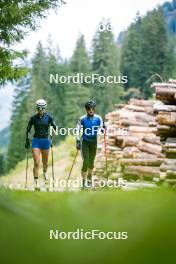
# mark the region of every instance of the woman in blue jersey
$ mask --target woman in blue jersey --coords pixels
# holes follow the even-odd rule
[[[77,133],[76,149],[81,150],[83,161],[82,169],[81,173],[83,182],[83,187],[91,187],[91,183],[92,173],[94,166],[94,162],[96,154],[97,148],[97,142],[98,130],[100,129],[104,129],[103,121],[101,117],[100,116],[95,114],[96,103],[93,101],[89,101],[85,104],[86,114],[87,115],[82,116],[78,121],[77,127],[78,135]],[[90,186],[87,186],[86,181],[87,180],[88,180],[88,185]],[[81,128],[83,131],[82,136],[81,133]]]
[[[36,107],[37,113],[33,116],[30,119],[27,127],[26,136],[26,141],[25,146],[26,148],[30,148],[30,141],[29,134],[33,125],[34,129],[34,133],[32,141],[32,151],[34,163],[33,171],[35,188],[39,188],[38,178],[38,174],[40,159],[40,153],[42,157],[43,169],[43,174],[46,185],[48,182],[47,169],[48,165],[48,161],[49,151],[51,144],[49,137],[49,127],[51,126],[55,129],[56,129],[56,125],[51,115],[45,111],[47,105],[45,100],[41,99],[40,99],[36,101]]]

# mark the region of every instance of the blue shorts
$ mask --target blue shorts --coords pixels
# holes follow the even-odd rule
[[[49,150],[51,145],[51,143],[49,139],[47,138],[33,138],[32,141],[32,148],[37,148],[45,150]]]

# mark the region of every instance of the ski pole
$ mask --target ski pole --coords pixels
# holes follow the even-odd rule
[[[51,137],[51,147],[52,161],[52,171],[53,185],[54,188],[54,179],[55,181],[54,172],[54,159],[53,155],[54,157],[53,152],[53,146],[52,135]]]
[[[104,144],[105,158],[106,173],[106,177],[108,178],[108,169],[107,154],[107,139],[106,135],[107,137],[106,128],[105,126],[104,130],[105,128],[104,133]]]
[[[74,158],[70,171],[67,179],[67,183],[68,185],[68,181],[70,177],[75,163],[79,150],[77,150],[75,155]]]
[[[27,184],[28,172],[28,148],[26,151],[26,173],[25,186],[25,190],[27,188]]]

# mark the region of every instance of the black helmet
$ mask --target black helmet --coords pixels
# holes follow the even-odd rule
[[[91,100],[85,103],[85,107],[86,109],[95,108],[96,106],[96,105],[95,101]]]

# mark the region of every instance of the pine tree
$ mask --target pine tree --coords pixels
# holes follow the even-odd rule
[[[18,83],[18,87],[15,90],[15,96],[13,104],[13,107],[11,119],[10,130],[11,131],[10,142],[8,149],[7,156],[7,170],[14,168],[17,163],[18,162],[24,159],[25,155],[25,149],[24,147],[26,135],[26,125],[29,118],[29,112],[28,114],[27,104],[28,94],[30,87],[30,81],[29,77],[25,77]]]
[[[86,45],[84,37],[84,35],[80,35],[77,41],[75,50],[70,62],[70,68],[71,72],[75,73],[80,72],[89,73],[91,69],[91,66],[89,60],[88,54],[86,49]]]
[[[165,79],[169,78],[174,76],[175,64],[175,53],[168,36],[165,22],[162,9],[159,8],[147,13],[145,17],[138,19],[130,26],[128,30],[123,44],[122,53],[121,70],[123,74],[128,76],[128,82],[125,88],[135,87],[139,89],[141,93],[143,98],[149,98],[152,94],[152,90],[150,89],[150,85],[151,77],[156,74],[160,75]]]
[[[92,69],[93,73],[99,74],[106,77],[110,75],[115,76],[120,75],[119,66],[120,59],[119,56],[119,51],[117,46],[114,40],[114,37],[111,31],[107,30],[101,31],[97,30],[93,40],[92,57]],[[97,109],[100,114],[104,115],[107,111],[112,109],[114,103],[118,103],[122,94],[122,87],[118,84],[103,84],[97,83],[92,85],[92,93],[91,97],[97,102]],[[107,27],[110,23],[109,21],[103,22]]]
[[[42,98],[47,101],[47,112],[51,113],[54,117],[55,123],[61,127],[65,126],[65,84],[58,84],[56,85],[49,82],[49,73],[64,75],[67,74],[68,69],[68,65],[62,62],[58,57],[58,50],[47,49],[48,53],[46,51],[43,47],[39,41],[34,57],[32,61],[32,67],[30,73],[28,77],[22,78],[17,87],[15,93],[16,95],[14,99],[13,106],[13,115],[12,115],[10,128],[11,132],[11,137],[9,146],[8,150],[7,161],[7,168],[8,170],[15,167],[18,162],[25,158],[25,150],[24,146],[26,134],[26,128],[30,117],[35,114],[36,110],[35,107],[35,103],[37,99]],[[60,141],[58,137],[56,137],[56,141]]]
[[[1,152],[0,155],[0,176],[4,175],[5,171],[5,161],[4,156]]]
[[[0,14],[1,12],[0,21],[0,38],[1,42],[0,53],[0,60],[1,64],[0,71],[0,85],[4,85],[7,81],[11,81],[16,80],[21,76],[27,73],[27,69],[25,67],[21,67],[13,63],[15,59],[23,59],[26,55],[26,51],[17,51],[12,48],[13,45],[23,40],[29,31],[33,31],[37,29],[39,25],[38,20],[46,18],[46,11],[50,9],[50,8],[55,9],[65,3],[64,1],[60,0],[31,1],[13,0],[7,0],[9,1],[2,0],[0,3]]]
[[[147,16],[143,19],[142,28],[142,36],[144,40],[141,47],[143,55],[141,59],[141,64],[143,67],[142,76],[144,81],[140,84],[143,90],[144,97],[149,97],[151,94],[151,89],[147,87],[151,84],[148,81],[153,74],[157,74],[161,75],[163,79],[167,79],[172,77],[173,71],[175,68],[175,60],[174,51],[172,47],[169,42],[169,38],[167,32],[165,20],[163,14],[163,12],[161,8],[155,9],[151,12],[149,12]]]
[[[134,87],[138,87],[138,85],[137,84],[142,82],[141,77],[142,68],[141,67],[141,57],[143,56],[141,46],[142,41],[141,30],[141,19],[138,14],[134,24],[133,22],[127,32],[123,43],[121,55],[121,66],[122,74],[126,76],[128,76],[128,81],[129,82],[124,85],[125,88]]]
[[[13,104],[13,108],[10,127],[11,135],[10,142],[8,150],[7,159],[7,168],[8,170],[15,167],[18,162],[24,159],[25,155],[25,150],[24,146],[26,137],[26,129],[29,119],[35,112],[35,101],[38,99],[43,97],[43,92],[46,87],[47,71],[46,60],[46,56],[43,48],[40,42],[37,47],[35,57],[34,56],[31,72],[28,76],[21,79],[17,86],[15,90],[15,96]]]
[[[82,84],[78,84],[70,83],[71,84],[67,85],[66,92],[66,103],[65,107],[66,111],[66,127],[74,127],[78,118],[83,114],[85,101],[86,102],[90,98],[91,90],[90,84],[85,84],[87,83]],[[75,50],[72,57],[70,61],[69,72],[68,74],[73,75],[77,73],[83,73],[86,77],[86,75],[90,75],[91,69],[91,67],[88,54],[86,48],[85,40],[83,35],[80,35],[77,41]]]
[[[47,88],[43,91],[44,95],[44,98],[46,98],[48,106],[47,109],[54,117],[55,121],[59,127],[64,127],[65,123],[65,102],[66,84],[59,83],[57,84],[53,83],[49,83],[49,79],[47,82]],[[48,77],[50,73],[51,74],[54,74],[52,75],[58,74],[59,76],[66,75],[68,68],[67,64],[63,62],[62,61],[61,59],[57,57],[57,54],[51,53],[48,56],[48,62],[47,67]]]

